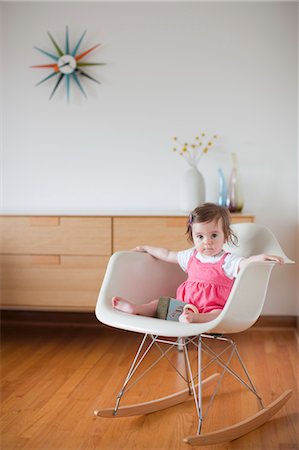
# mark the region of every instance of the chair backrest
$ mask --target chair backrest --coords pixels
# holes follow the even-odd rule
[[[238,332],[246,329],[255,323],[261,313],[266,297],[268,285],[271,273],[275,263],[271,262],[261,262],[259,263],[252,263],[239,273],[236,279],[228,300],[222,313],[223,317],[216,330],[226,333],[231,332]],[[264,253],[284,257],[285,264],[294,262],[285,255],[272,231],[263,225],[252,223],[239,223],[231,226],[238,238],[238,246],[226,245],[225,249],[241,256],[248,257],[252,255]]]
[[[225,244],[225,249],[235,254],[246,257],[257,254],[265,253],[284,257],[285,263],[291,263],[293,262],[286,256],[272,231],[263,225],[254,223],[238,223],[232,225],[232,230],[236,233],[239,242],[237,246]]]

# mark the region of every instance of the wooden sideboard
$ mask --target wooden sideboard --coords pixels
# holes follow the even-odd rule
[[[73,311],[93,311],[109,259],[112,253],[122,250],[129,250],[140,244],[147,244],[179,250],[189,247],[185,234],[186,217],[181,215],[171,215],[89,216],[57,216],[7,215],[0,217],[0,230],[1,242],[0,253],[1,281],[0,304],[2,309]],[[232,222],[254,222],[254,215],[232,214]]]

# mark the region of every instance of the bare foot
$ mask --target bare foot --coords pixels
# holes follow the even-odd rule
[[[221,312],[221,310],[215,310],[211,312],[207,313],[196,313],[186,308],[183,312],[179,318],[179,322],[184,323],[203,323],[211,321],[217,317]]]
[[[136,305],[121,297],[113,297],[112,300],[112,306],[116,309],[121,311],[124,312],[132,314],[136,314]]]
[[[183,309],[183,311],[180,317],[179,318],[179,322],[186,323],[198,322],[198,320],[195,320],[195,316],[199,316],[199,314],[198,310],[196,306],[192,304],[186,304]]]
[[[191,311],[192,310],[185,309],[181,315],[179,317],[179,322],[184,323],[193,323],[195,318],[192,316],[194,316],[197,314]]]

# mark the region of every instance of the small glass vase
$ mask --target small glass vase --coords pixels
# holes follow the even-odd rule
[[[181,180],[180,187],[180,210],[188,213],[198,206],[205,202],[205,182],[202,173],[195,167],[190,167],[184,174]]]
[[[233,167],[231,173],[228,189],[227,196],[226,205],[230,212],[241,212],[243,208],[243,199],[240,180],[237,165],[237,158],[235,153],[232,154],[233,163]]]
[[[220,167],[218,170],[219,182],[218,205],[226,207],[227,195],[227,191],[225,179],[223,171]]]

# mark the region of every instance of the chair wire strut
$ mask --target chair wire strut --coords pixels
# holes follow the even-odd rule
[[[233,340],[222,335],[201,334],[196,336],[185,338],[179,338],[175,341],[152,335],[145,334],[143,337],[121,389],[117,397],[115,406],[112,414],[116,416],[123,395],[130,389],[165,356],[171,366],[186,383],[189,390],[189,394],[193,396],[198,419],[197,435],[200,435],[202,427],[203,421],[206,418],[223,379],[225,373],[230,374],[251,392],[255,395],[261,408],[264,408],[263,402],[256,389],[250,377],[247,369],[237,349],[237,345]],[[203,414],[202,387],[203,383],[202,372],[210,366],[214,361],[223,369]],[[161,354],[153,363],[142,372],[137,379],[130,383],[131,379],[150,350],[155,345]],[[176,347],[179,349],[183,348],[185,365],[185,375],[174,365],[168,356],[169,351]],[[197,348],[197,375],[193,375],[188,348],[189,343]],[[213,349],[204,342],[204,339],[216,340],[228,343],[226,347],[217,354]],[[229,366],[235,354],[246,377],[247,381],[244,380]],[[211,360],[202,368],[202,355],[206,354]],[[226,363],[223,359],[222,355],[229,350],[230,350]],[[158,344],[169,344],[166,351]],[[145,343],[149,336],[150,341],[146,347]],[[197,385],[194,383],[197,378]]]

